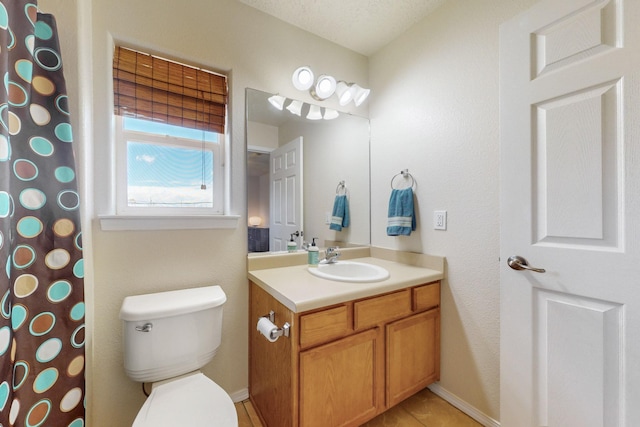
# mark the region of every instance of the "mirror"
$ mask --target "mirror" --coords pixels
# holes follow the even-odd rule
[[[247,189],[248,193],[247,211],[249,222],[249,253],[285,251],[292,234],[298,251],[315,236],[318,247],[337,245],[342,247],[370,245],[370,148],[370,132],[368,119],[341,112],[338,117],[330,120],[311,120],[306,118],[311,107],[309,103],[304,103],[299,117],[285,108],[294,100],[286,99],[283,110],[279,110],[268,101],[272,94],[253,89],[246,88],[246,101]],[[338,231],[329,227],[337,194],[347,196],[349,224]],[[270,164],[275,165],[274,172],[270,174]],[[286,170],[286,174],[278,175],[280,170]],[[296,166],[292,172],[288,172],[290,166]]]

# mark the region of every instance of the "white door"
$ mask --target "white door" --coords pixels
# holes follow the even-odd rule
[[[507,427],[549,426],[558,427],[640,426],[640,28],[640,0],[543,0],[525,13],[500,26],[501,213],[501,425]],[[543,273],[509,268],[506,259],[517,254],[535,267],[547,270]]]
[[[270,251],[282,251],[287,249],[286,245],[292,233],[302,234],[303,204],[303,139],[301,136],[271,152],[270,157],[270,204],[271,208],[270,217]],[[294,237],[298,243],[303,239]]]

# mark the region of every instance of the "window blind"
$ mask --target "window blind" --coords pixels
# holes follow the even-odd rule
[[[114,113],[117,115],[162,122],[179,126],[223,133],[225,129],[226,106],[228,94],[226,76],[126,48],[117,45],[113,61]]]

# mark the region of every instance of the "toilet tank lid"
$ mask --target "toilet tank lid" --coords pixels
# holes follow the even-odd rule
[[[173,316],[207,309],[221,305],[226,302],[226,296],[220,285],[202,287],[140,295],[126,297],[122,304],[120,312],[120,319],[127,321],[136,321],[154,319]]]

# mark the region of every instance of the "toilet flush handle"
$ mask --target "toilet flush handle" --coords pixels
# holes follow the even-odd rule
[[[153,324],[151,323],[145,323],[144,325],[140,326],[136,326],[135,329],[136,331],[145,332],[150,332],[153,327]]]

